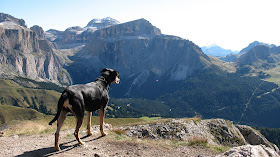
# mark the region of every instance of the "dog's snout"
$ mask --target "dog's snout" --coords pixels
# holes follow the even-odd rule
[[[120,78],[116,78],[116,83],[119,84],[120,82]]]

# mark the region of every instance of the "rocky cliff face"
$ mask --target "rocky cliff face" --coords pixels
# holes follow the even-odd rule
[[[11,75],[26,77],[33,79],[45,79],[57,82],[70,83],[71,79],[66,71],[62,69],[62,65],[58,56],[53,50],[52,44],[47,41],[44,37],[44,32],[39,26],[35,26],[30,29],[13,22],[15,21],[13,20],[9,21],[0,21],[0,55],[1,71],[1,75]]]
[[[139,86],[147,81],[151,76],[159,78],[163,77],[168,80],[172,81],[177,80],[183,80],[200,70],[209,66],[211,62],[207,55],[203,54],[200,48],[192,42],[178,37],[165,35],[161,34],[160,30],[144,19],[134,21],[113,26],[96,31],[91,39],[80,52],[77,53],[74,58],[74,63],[67,68],[71,74],[75,83],[80,83],[92,81],[103,67],[109,67],[118,70],[121,74],[122,79],[130,80],[132,82],[129,86],[132,88]]]

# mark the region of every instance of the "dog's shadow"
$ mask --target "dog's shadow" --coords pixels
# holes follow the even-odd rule
[[[80,146],[79,144],[75,144],[70,146],[66,144],[68,144],[76,141],[77,140],[71,140],[73,141],[69,141],[61,144],[60,145],[61,150],[60,151],[56,151],[55,152],[54,147],[52,147],[42,148],[30,151],[27,151],[20,155],[16,156],[17,157],[23,157],[38,156],[42,156],[46,157],[51,156],[58,154],[60,154],[71,150],[75,148],[76,147]],[[95,138],[94,138],[87,141],[86,142],[94,141],[99,139],[105,136],[100,136]],[[87,135],[83,137],[80,139],[84,139],[88,137],[91,137]]]

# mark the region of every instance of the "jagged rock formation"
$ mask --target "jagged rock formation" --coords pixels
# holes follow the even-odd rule
[[[279,154],[274,150],[270,148],[263,145],[245,145],[243,146],[235,147],[227,151],[226,152],[216,156],[217,157],[248,157],[279,157]]]
[[[138,138],[167,139],[175,139],[185,141],[190,141],[196,138],[199,140],[204,139],[208,143],[214,145],[220,144],[221,145],[233,146],[237,146],[246,144],[246,141],[240,132],[232,123],[232,122],[221,119],[202,120],[200,119],[179,119],[177,120],[173,119],[169,121],[158,122],[154,124],[138,125],[125,128],[127,136],[133,136]]]
[[[240,125],[235,125],[230,121],[222,119],[210,119],[202,120],[198,118],[193,118],[191,119],[175,119],[160,121],[148,124],[127,126],[118,128],[119,130],[123,130],[127,136],[131,137],[142,138],[149,138],[157,140],[160,139],[175,139],[188,142],[189,143],[204,143],[212,145],[221,145],[225,146],[234,147],[245,145],[252,147],[261,147],[267,150],[271,150],[270,152],[274,153],[279,151],[278,147],[270,142],[263,136],[258,132],[252,128],[248,126]],[[259,145],[257,146],[249,146],[251,145]]]
[[[116,25],[96,31],[91,39],[80,52],[77,53],[74,58],[74,63],[67,68],[71,74],[75,83],[80,83],[92,81],[103,67],[109,67],[118,70],[121,74],[122,79],[127,79],[133,83],[128,86],[132,87],[126,90],[129,95],[130,89],[141,86],[144,83],[152,76],[157,77],[164,77],[169,80],[183,80],[200,70],[209,66],[211,62],[207,55],[204,54],[199,47],[190,41],[178,37],[163,35],[160,30],[144,19],[140,19],[138,20],[117,25]]]
[[[265,146],[270,148],[278,152],[279,152],[278,146],[277,148],[276,146],[271,144],[267,139],[258,132],[250,127],[245,125],[236,125],[236,126],[240,131],[248,143],[254,145],[261,145],[259,144],[265,145]]]
[[[57,55],[53,50],[53,45],[44,38],[44,34],[43,30],[39,26],[35,26],[29,29],[24,26],[20,25],[16,22],[14,24],[15,18],[10,21],[0,21],[0,55],[1,71],[1,75],[12,75],[26,77],[33,79],[46,79],[51,80],[55,82],[70,83],[71,79],[66,71],[62,67],[60,59]],[[24,24],[24,21],[17,20]],[[39,35],[38,37],[37,32]]]
[[[192,137],[202,137],[206,138],[208,143],[213,144],[218,144],[230,146],[236,146],[248,144],[256,145],[259,144],[263,144],[273,149],[278,150],[277,146],[274,145],[269,142],[259,133],[255,131],[251,127],[238,125],[240,127],[236,127],[231,121],[227,121],[223,119],[210,119],[206,120],[194,119],[181,119],[177,120],[173,119],[173,120],[162,122],[158,122],[154,124],[138,125],[130,127],[125,129],[128,136],[135,136],[139,138],[143,138],[146,137],[156,139],[164,138],[165,139],[175,139],[187,141]],[[251,139],[253,138],[258,139],[262,142],[256,142],[256,140],[252,140],[248,140],[248,135],[244,128],[253,132],[250,136]]]

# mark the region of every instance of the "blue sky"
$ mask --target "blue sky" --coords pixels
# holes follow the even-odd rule
[[[145,18],[161,30],[163,34],[175,35],[192,41],[199,46],[207,46],[212,44],[216,44],[226,49],[239,50],[245,47],[250,43],[254,41],[258,41],[277,45],[280,45],[280,22],[279,18],[280,12],[279,8],[280,4],[280,0],[0,0],[0,12],[9,14],[15,17],[24,19],[28,27],[35,25],[41,26],[45,31],[49,29],[65,30],[66,28],[74,26],[86,26],[88,22],[94,18],[100,18],[111,17],[123,23],[141,18]]]

